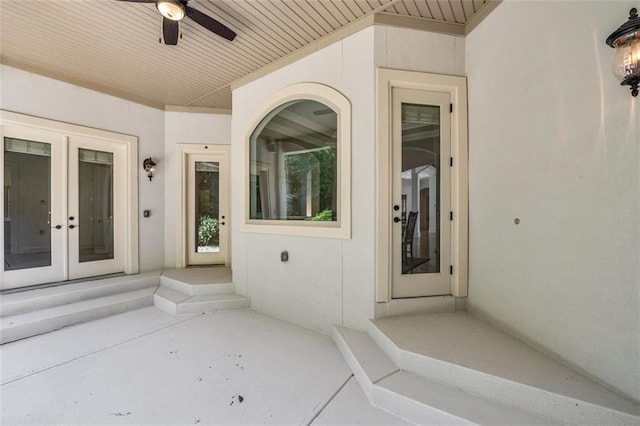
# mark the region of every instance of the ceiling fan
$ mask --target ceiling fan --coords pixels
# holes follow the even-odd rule
[[[122,1],[138,3],[155,3],[156,7],[163,17],[162,26],[163,37],[165,45],[177,45],[179,34],[179,21],[186,16],[210,31],[230,41],[236,37],[236,33],[225,25],[211,17],[188,5],[189,0],[117,0]]]

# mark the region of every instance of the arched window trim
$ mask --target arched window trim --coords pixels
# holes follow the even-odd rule
[[[243,173],[244,201],[244,223],[242,228],[243,232],[350,239],[351,237],[351,106],[349,100],[338,91],[328,86],[316,83],[298,83],[284,88],[275,93],[259,106],[249,124],[245,133],[243,162],[245,169]],[[337,164],[338,180],[337,189],[338,211],[337,220],[332,222],[293,220],[284,221],[280,220],[250,219],[250,137],[256,130],[261,131],[257,126],[265,126],[267,122],[262,123],[265,118],[275,114],[287,103],[295,100],[310,100],[322,103],[334,110],[337,116]]]

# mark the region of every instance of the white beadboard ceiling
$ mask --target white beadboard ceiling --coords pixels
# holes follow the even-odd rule
[[[161,36],[161,16],[152,3],[133,3],[111,0],[0,0],[0,58],[3,63],[157,107],[174,106],[231,109],[231,83],[320,39],[330,37],[332,33],[376,15],[391,19],[394,15],[413,17],[412,24],[432,25],[437,21],[447,23],[449,28],[461,28],[459,33],[464,34],[464,24],[486,7],[488,0],[192,0],[188,4],[227,25],[237,33],[236,39],[230,42],[208,31],[190,19],[180,21],[182,37],[176,47],[158,43]]]

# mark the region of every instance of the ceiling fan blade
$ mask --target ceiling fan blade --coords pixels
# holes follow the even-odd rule
[[[178,41],[179,31],[179,21],[174,21],[163,17],[162,26],[163,37],[165,45],[177,45]]]
[[[236,37],[236,33],[232,30],[223,24],[211,17],[185,4],[186,14],[187,16],[202,26],[216,34],[230,41],[232,41]]]

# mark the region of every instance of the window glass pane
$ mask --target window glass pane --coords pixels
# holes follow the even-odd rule
[[[196,253],[211,252],[220,252],[219,241],[219,162],[195,162],[195,201],[196,245],[195,249]]]
[[[3,190],[4,204],[4,271],[51,266],[51,226],[50,222],[51,158],[51,144],[8,138],[4,138],[4,186]]]
[[[440,273],[440,119],[440,108],[436,106],[402,103],[402,218],[403,234],[402,249],[403,273]]]
[[[250,219],[322,221],[335,222],[338,214],[337,195],[338,178],[337,173],[337,115],[332,109],[321,103],[310,100],[297,100],[282,105],[270,113],[257,127],[250,139]]]
[[[110,259],[114,259],[114,243],[113,202],[113,153],[83,149],[79,149],[79,215],[77,224],[79,235],[79,262],[86,262]]]

